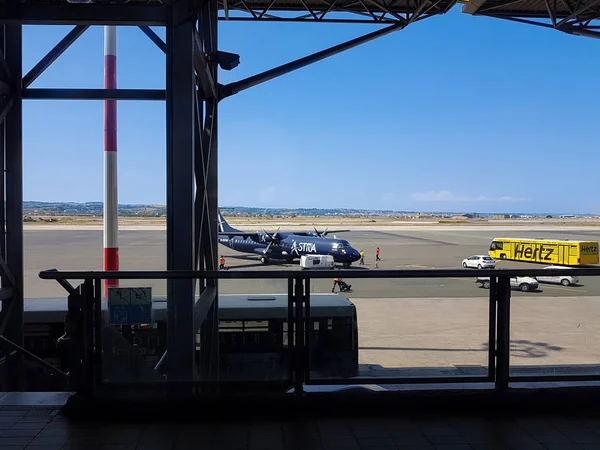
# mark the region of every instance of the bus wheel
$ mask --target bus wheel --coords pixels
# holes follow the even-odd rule
[[[569,280],[567,279],[562,279],[561,281],[561,285],[565,286],[569,286],[571,284]]]
[[[528,284],[524,283],[519,286],[519,287],[521,291],[526,292],[530,290],[530,288]]]
[[[490,281],[487,281],[487,280],[483,282],[483,288],[485,289],[489,289],[490,287]]]
[[[501,254],[500,257],[500,259],[505,260],[506,259],[506,255],[505,254]]]

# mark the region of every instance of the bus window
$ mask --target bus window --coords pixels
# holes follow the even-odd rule
[[[503,242],[494,241],[491,243],[490,250],[503,250]]]

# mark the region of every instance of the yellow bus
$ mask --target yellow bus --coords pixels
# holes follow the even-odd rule
[[[492,242],[489,249],[489,256],[495,259],[503,259],[517,261],[540,263],[555,265],[572,266],[579,266],[599,263],[598,242],[586,241],[531,239],[495,238]]]

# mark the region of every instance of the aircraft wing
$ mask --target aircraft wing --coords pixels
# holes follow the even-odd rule
[[[352,230],[347,230],[347,229],[345,230],[328,230],[323,232],[322,235],[325,236],[329,234],[338,233],[346,232],[350,232]]]
[[[299,236],[312,236],[319,235],[315,232],[311,231],[295,231],[290,233],[291,234]],[[329,234],[345,232],[349,232],[351,230],[327,230],[319,233],[321,236],[325,236]]]

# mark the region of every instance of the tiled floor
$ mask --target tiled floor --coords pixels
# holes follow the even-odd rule
[[[589,420],[558,417],[519,418],[494,420],[477,418],[365,419],[327,419],[310,421],[281,423],[189,424],[129,424],[71,423],[53,406],[3,406],[0,410],[0,449],[90,449],[195,449],[236,450],[240,449],[263,450],[361,449],[378,450],[399,449],[403,450],[530,449],[568,450],[573,449],[600,450],[600,419]]]

